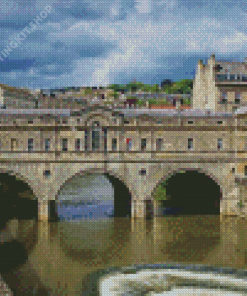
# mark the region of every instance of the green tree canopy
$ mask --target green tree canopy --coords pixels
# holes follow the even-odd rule
[[[193,80],[191,79],[182,79],[182,80],[174,82],[173,83],[168,85],[164,85],[163,90],[168,94],[189,94],[192,92],[193,86]]]
[[[159,184],[156,189],[154,194],[154,198],[157,200],[166,200],[170,197],[166,194],[166,183],[164,182],[160,184]]]

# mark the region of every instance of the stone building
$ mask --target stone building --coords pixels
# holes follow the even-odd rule
[[[115,110],[111,108],[99,106],[89,106],[83,110],[78,111],[49,109],[44,110],[0,110],[0,131],[1,137],[0,158],[0,171],[16,176],[30,186],[39,203],[39,219],[46,219],[49,215],[49,203],[57,200],[59,191],[69,179],[78,174],[95,173],[107,173],[121,181],[131,191],[131,217],[146,217],[146,203],[150,202],[157,208],[157,204],[153,197],[153,193],[158,184],[181,169],[199,171],[207,176],[220,187],[222,198],[220,204],[220,213],[227,215],[233,215],[244,214],[245,208],[238,209],[239,200],[246,204],[246,188],[247,164],[246,160],[247,138],[245,127],[247,120],[244,109],[238,110],[238,113],[208,112],[204,110],[165,110],[135,109]]]
[[[247,57],[244,62],[235,62],[219,61],[215,59],[215,55],[211,55],[206,65],[204,65],[202,60],[198,60],[198,65],[196,71],[196,75],[193,84],[193,108],[198,109],[208,109],[216,111],[222,111],[231,112],[237,109],[241,106],[245,106],[247,103]]]
[[[39,219],[49,218],[49,203],[56,201],[60,190],[74,175],[92,173],[109,174],[127,187],[131,195],[131,217],[145,217],[147,213],[146,204],[151,203],[157,209],[157,202],[153,197],[153,193],[162,180],[166,180],[181,170],[195,170],[204,174],[219,186],[221,194],[220,213],[227,215],[246,215],[247,169],[247,106],[244,106],[246,85],[243,67],[239,65],[236,71],[242,74],[233,80],[231,69],[229,80],[218,83],[215,75],[226,75],[216,73],[219,66],[223,68],[223,64],[214,61],[212,55],[208,65],[204,66],[199,61],[199,69],[196,75],[193,97],[193,109],[122,109],[102,104],[86,104],[83,108],[75,101],[70,107],[62,102],[73,99],[74,94],[61,94],[61,103],[49,104],[51,93],[44,97],[38,107],[30,103],[29,107],[23,108],[10,107],[0,111],[0,172],[15,176],[28,184],[39,203]],[[241,90],[240,103],[232,104],[233,91]],[[220,92],[227,89],[227,101],[225,105],[220,104]],[[29,92],[36,99],[41,94],[37,91]],[[233,105],[241,106],[233,113]],[[86,95],[98,95],[97,91]],[[105,99],[95,98],[97,102]],[[244,206],[239,207],[240,200]],[[125,198],[120,196],[121,202]],[[204,102],[207,96],[208,103]]]
[[[0,84],[0,108],[3,109],[32,109],[37,107],[37,101],[34,94],[28,89],[24,89],[12,87],[8,85],[2,84]]]

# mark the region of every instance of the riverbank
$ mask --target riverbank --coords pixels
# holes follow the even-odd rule
[[[2,278],[0,274],[0,295],[2,296],[6,295],[4,296],[13,296],[13,292],[9,289],[7,284]]]

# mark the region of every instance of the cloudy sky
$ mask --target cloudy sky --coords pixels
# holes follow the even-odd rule
[[[18,87],[39,88],[56,88],[68,86],[106,86],[113,83],[119,83],[126,84],[134,79],[151,84],[160,83],[164,79],[176,80],[194,77],[196,64],[199,59],[207,60],[211,53],[216,53],[216,59],[242,61],[247,54],[247,0],[220,0],[216,1],[202,0],[30,0],[2,0],[0,7],[0,65],[1,77],[0,82]]]

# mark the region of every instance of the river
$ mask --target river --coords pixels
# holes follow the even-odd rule
[[[233,217],[223,218],[218,215],[165,216],[148,219],[135,219],[127,217],[111,217],[114,207],[114,188],[104,176],[94,175],[86,178],[80,177],[74,178],[61,189],[57,203],[57,212],[61,219],[59,222],[39,222],[32,220],[10,219],[7,223],[5,229],[0,230],[0,272],[11,289],[17,295],[86,295],[88,278],[93,272],[110,267],[120,267],[135,264],[150,264],[172,262],[194,264],[192,263],[206,264],[214,266],[227,266],[235,268],[246,268],[247,262],[247,238],[246,234],[247,224],[245,219]]]
[[[246,268],[247,262],[246,254],[247,246],[246,230],[247,226],[246,220],[234,217],[222,218],[218,216],[176,216],[154,218],[149,220],[125,218],[103,218],[96,220],[82,220],[51,222],[37,222],[30,220],[23,221],[13,220],[9,221],[6,228],[1,233],[1,240],[5,241],[3,245],[8,241],[20,242],[25,250],[27,256],[16,268],[2,275],[11,289],[16,291],[16,295],[83,295],[90,274],[101,269],[114,266],[119,267],[134,264],[149,264],[169,262],[178,262],[192,264],[200,263],[215,266],[227,266],[235,268]],[[10,248],[5,248],[6,256],[1,251],[1,260],[16,260]]]

